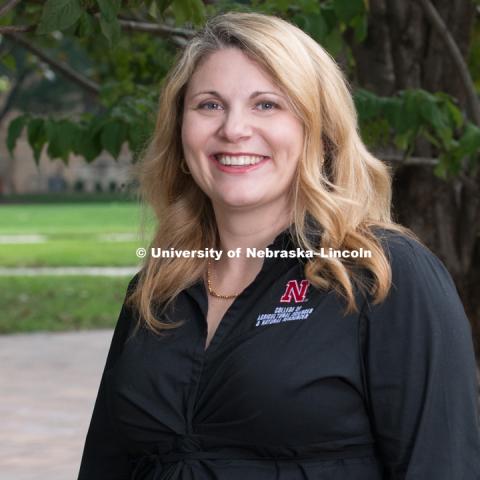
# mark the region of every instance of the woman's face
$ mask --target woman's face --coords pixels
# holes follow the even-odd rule
[[[199,65],[188,84],[185,97],[182,128],[182,140],[185,159],[193,178],[206,195],[210,197],[214,206],[244,208],[277,203],[278,207],[285,208],[288,194],[303,147],[303,125],[288,106],[288,100],[267,73],[236,47],[216,51]]]

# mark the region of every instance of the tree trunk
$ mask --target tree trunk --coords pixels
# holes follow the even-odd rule
[[[480,282],[480,247],[478,226],[480,221],[479,177],[466,182],[461,179],[446,182],[436,177],[431,167],[414,165],[397,167],[394,178],[393,201],[396,220],[414,230],[428,247],[443,260],[455,281],[471,323],[478,356],[480,357],[480,297],[477,292]],[[357,46],[350,40],[356,61],[355,83],[380,95],[392,95],[406,88],[422,88],[431,92],[444,91],[456,98],[462,108],[466,110],[466,94],[455,66],[445,47],[444,43],[423,13],[420,3],[415,0],[370,0],[368,34],[365,42]],[[446,24],[465,58],[468,54],[470,39],[476,12],[474,2],[467,0],[431,0]],[[431,148],[424,142],[417,142],[415,154],[419,156],[432,156]]]

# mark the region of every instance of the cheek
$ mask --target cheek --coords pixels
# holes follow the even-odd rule
[[[280,154],[284,153],[287,157],[289,161],[298,159],[302,151],[304,139],[304,130],[302,125],[296,121],[291,120],[289,121],[280,122],[272,127],[269,131],[270,133],[270,142],[273,148]]]
[[[186,114],[183,120],[181,133],[182,141],[185,153],[189,152],[194,154],[196,152],[194,150],[202,146],[202,144],[207,135],[206,136],[205,126],[200,122],[194,120],[193,116]]]
[[[193,133],[189,123],[188,119],[184,119],[182,125],[181,133],[181,137],[183,148],[185,153],[189,150],[190,150],[192,143],[192,135]]]

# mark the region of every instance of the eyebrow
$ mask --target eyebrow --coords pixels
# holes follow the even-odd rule
[[[284,98],[284,96],[276,92],[270,91],[254,91],[250,96],[249,98],[252,99],[260,95],[265,94],[272,94]],[[209,91],[204,91],[198,92],[191,96],[191,98],[193,98],[199,95],[204,94],[208,94],[216,96],[220,98],[222,98],[222,96],[216,91],[213,90]]]

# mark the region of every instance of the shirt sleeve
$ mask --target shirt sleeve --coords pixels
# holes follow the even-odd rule
[[[78,480],[126,480],[130,478],[131,466],[125,447],[111,422],[106,400],[105,385],[105,375],[108,370],[113,367],[122,350],[124,344],[133,325],[132,309],[124,302],[115,327],[106,362],[102,376],[92,416],[83,451]],[[130,282],[127,289],[127,295],[131,290],[139,277],[137,273]]]
[[[367,403],[370,408],[371,423],[378,451],[383,464],[385,480],[454,480],[480,480],[480,433],[478,415],[476,366],[470,325],[450,275],[440,260],[421,244],[402,235],[395,235],[386,243],[392,269],[392,287],[385,301],[375,306],[368,302],[364,313],[366,322],[365,365]]]

